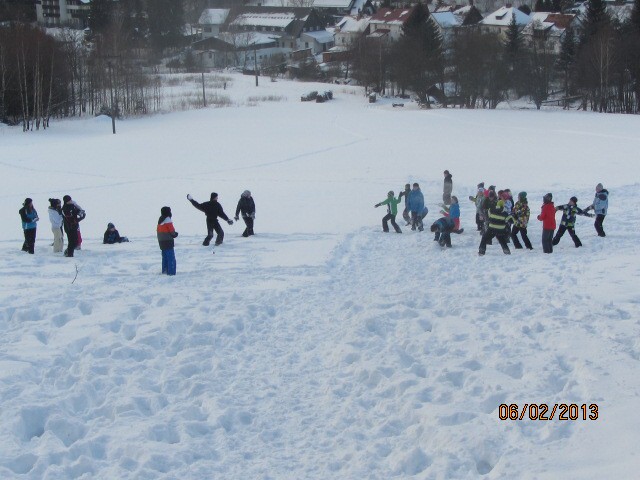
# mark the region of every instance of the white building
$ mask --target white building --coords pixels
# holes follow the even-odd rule
[[[374,38],[387,35],[390,40],[395,41],[399,40],[403,33],[402,29],[405,23],[410,17],[415,7],[410,7],[406,8],[394,9],[383,8],[379,9],[370,19],[369,25],[370,29],[370,36]]]
[[[221,29],[225,23],[229,14],[230,9],[205,9],[200,16],[198,23],[202,33],[202,38],[216,37],[220,33]]]
[[[38,24],[46,26],[66,26],[78,28],[83,28],[87,26],[87,21],[90,8],[90,0],[36,0],[36,13]]]
[[[345,16],[335,25],[334,36],[335,46],[338,47],[347,49],[366,33],[369,26],[369,17],[363,17]]]
[[[532,14],[532,20],[523,30],[523,36],[528,45],[535,46],[538,51],[547,51],[548,53],[559,54],[561,50],[562,41],[569,27],[572,27],[576,16],[572,14],[566,14],[543,12],[536,12]],[[576,35],[575,30],[572,34]]]
[[[498,34],[505,37],[513,18],[520,29],[522,29],[531,22],[531,17],[518,9],[513,7],[502,7],[489,15],[479,22],[480,27],[483,32]]]

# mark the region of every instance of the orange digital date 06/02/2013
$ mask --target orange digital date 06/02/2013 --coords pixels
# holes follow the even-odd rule
[[[589,420],[596,421],[599,417],[599,409],[597,404],[558,404],[532,403],[521,406],[517,404],[500,404],[498,410],[498,415],[500,420],[537,420],[546,421],[555,420],[566,421]]]

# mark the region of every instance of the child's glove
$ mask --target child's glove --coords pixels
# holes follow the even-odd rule
[[[189,194],[187,194],[187,199],[191,201],[193,199],[191,195]]]
[[[375,203],[374,207],[377,208],[380,206],[380,203],[376,204]]]

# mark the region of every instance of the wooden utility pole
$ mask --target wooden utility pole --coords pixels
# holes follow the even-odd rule
[[[205,108],[207,107],[206,98],[205,88],[204,67],[204,53],[206,52],[202,52],[201,54],[200,52],[201,60],[201,66],[202,86],[203,106]]]
[[[112,132],[115,136],[116,132],[115,119],[114,102],[113,87],[112,68],[112,65],[110,60],[108,60],[107,65],[108,65],[110,85],[110,95],[111,105],[110,114],[112,122]]]
[[[254,64],[255,82],[257,88],[258,86],[258,76],[257,57],[257,51],[256,44],[254,41]]]

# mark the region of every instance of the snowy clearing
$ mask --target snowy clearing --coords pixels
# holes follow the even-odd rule
[[[640,464],[636,446],[640,438],[640,418],[634,413],[640,401],[640,250],[638,239],[640,117],[553,111],[511,111],[419,110],[413,105],[393,109],[389,99],[371,105],[356,87],[334,86],[334,100],[321,104],[300,102],[300,95],[328,85],[262,81],[256,89],[253,77],[234,76],[224,93],[234,106],[120,121],[113,137],[108,117],[53,122],[50,130],[25,134],[19,129],[0,126],[0,219],[5,227],[0,236],[0,479],[314,479],[635,478]],[[444,168],[451,170],[466,233],[453,236],[453,248],[442,252],[430,233],[405,230],[402,235],[380,233],[383,210],[372,206],[408,182],[420,182],[428,207],[427,226],[438,218]],[[479,181],[528,193],[532,214],[529,231],[535,250],[503,255],[496,243],[479,259],[471,195]],[[576,230],[585,246],[577,250],[566,234],[551,256],[542,254],[538,214],[543,193],[552,192],[557,205],[576,195],[582,207],[590,204],[598,181],[611,191],[606,238],[597,238],[590,219],[578,217]],[[204,215],[187,203],[187,192],[202,203],[215,190],[230,217],[243,190],[250,189],[257,204],[256,237],[241,238],[242,225],[224,226],[226,242],[214,250],[200,245],[206,233]],[[86,211],[82,249],[73,260],[52,253],[46,199],[70,194]],[[499,404],[598,404],[598,420],[499,420]],[[155,228],[162,205],[171,206],[176,230],[177,277],[162,276]],[[21,253],[22,233],[17,212],[25,197],[32,197],[40,216],[35,256]],[[100,244],[108,221],[132,242],[108,247]]]

